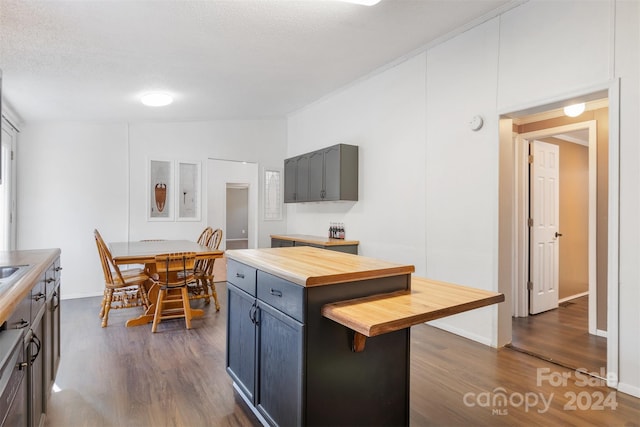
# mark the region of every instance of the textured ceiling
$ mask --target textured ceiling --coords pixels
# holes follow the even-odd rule
[[[0,0],[0,67],[3,71],[3,94],[6,102],[25,122],[51,120],[128,121],[238,119],[281,117],[319,99],[351,82],[423,47],[460,28],[494,14],[497,9],[512,7],[510,0],[384,0],[376,6],[368,7],[327,0],[139,1],[49,1]],[[175,102],[167,108],[143,107],[137,99],[143,92],[162,88],[175,96]]]

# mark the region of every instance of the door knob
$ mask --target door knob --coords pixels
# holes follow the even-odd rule
[[[555,232],[555,237],[558,238],[556,237],[560,237],[563,235],[561,233]]]

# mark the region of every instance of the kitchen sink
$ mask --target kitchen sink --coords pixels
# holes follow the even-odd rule
[[[31,266],[29,265],[13,265],[9,266],[0,266],[0,286],[10,284],[12,283],[24,274]]]
[[[0,267],[0,279],[6,279],[10,277],[20,269],[20,267],[16,266],[2,266],[4,267]]]

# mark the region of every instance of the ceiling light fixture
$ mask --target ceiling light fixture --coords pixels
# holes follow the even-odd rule
[[[564,107],[564,114],[567,116],[572,117],[576,117],[582,114],[585,110],[585,103],[577,103],[579,104],[575,104]]]
[[[341,1],[349,3],[367,6],[372,6],[377,4],[382,0],[339,0]]]
[[[152,92],[146,94],[141,97],[141,101],[144,105],[153,107],[157,107],[169,105],[173,102],[173,97],[167,93],[161,92]]]

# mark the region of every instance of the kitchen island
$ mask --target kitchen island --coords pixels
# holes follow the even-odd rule
[[[228,271],[227,369],[234,382],[234,387],[265,425],[293,426],[362,425],[409,425],[410,326],[428,320],[498,302],[504,298],[501,294],[473,289],[472,296],[466,295],[462,303],[449,300],[436,307],[425,303],[423,286],[421,306],[415,312],[412,298],[419,296],[411,290],[414,266],[393,263],[360,256],[309,247],[277,248],[227,251]],[[370,312],[384,314],[371,319],[365,315]]]

